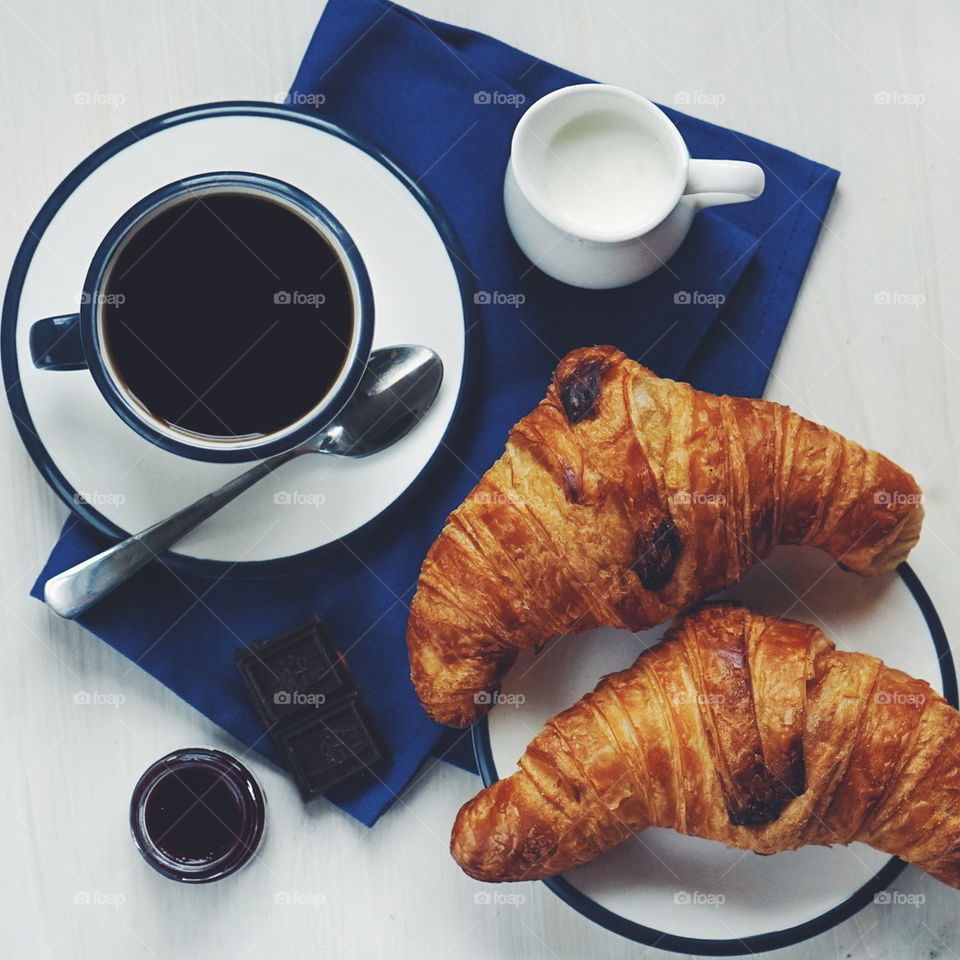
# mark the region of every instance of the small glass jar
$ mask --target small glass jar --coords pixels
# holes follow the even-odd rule
[[[139,779],[132,796],[130,810],[130,825],[135,844],[144,858],[153,868],[170,879],[188,883],[206,883],[234,874],[251,859],[262,843],[265,826],[265,803],[262,791],[251,773],[240,761],[226,753],[210,748],[185,748],[171,753],[152,764]]]

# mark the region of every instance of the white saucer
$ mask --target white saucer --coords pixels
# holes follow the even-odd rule
[[[225,103],[189,108],[151,120],[114,139],[81,164],[55,192],[33,223],[15,262],[4,305],[2,337],[4,379],[14,415],[27,448],[48,481],[73,510],[97,528],[114,536],[143,529],[226,482],[247,466],[194,462],[164,451],[129,429],[108,406],[88,372],[36,370],[29,357],[28,332],[34,320],[76,311],[86,271],[97,245],[111,226],[136,201],[165,184],[193,174],[216,171],[251,171],[287,181],[323,203],[352,236],[369,272],[375,307],[374,348],[400,343],[422,343],[440,353],[446,376],[435,405],[417,428],[388,451],[361,461],[309,455],[284,466],[180,541],[172,557],[199,571],[217,573],[226,562],[269,574],[288,559],[314,551],[360,528],[387,509],[419,476],[441,444],[454,414],[463,379],[467,305],[462,274],[463,255],[451,228],[421,189],[388,158],[349,134],[311,115],[265,103]]]
[[[578,911],[609,929],[646,944],[689,954],[740,955],[787,946],[822,932],[859,910],[895,878],[904,864],[861,844],[832,848],[812,847],[766,857],[663,829],[651,829],[596,861],[545,882]],[[817,623],[839,648],[867,652],[926,681],[956,704],[956,678],[950,651],[937,614],[916,575],[904,564],[897,574],[870,580],[840,571],[825,554],[812,550],[782,549],[725,594],[760,612]],[[503,694],[522,694],[525,701],[514,707],[509,698],[474,728],[474,742],[483,781],[489,783],[512,772],[527,744],[547,719],[573,704],[605,674],[627,668],[641,651],[659,640],[668,625],[640,634],[604,629],[556,641],[538,655],[522,653],[502,687]]]

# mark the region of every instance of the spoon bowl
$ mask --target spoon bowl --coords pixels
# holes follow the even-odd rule
[[[317,452],[353,457],[365,457],[376,453],[395,443],[417,425],[434,402],[443,380],[443,366],[440,357],[432,350],[424,346],[404,345],[374,351],[356,392],[332,425],[304,444],[304,448],[312,447]]]

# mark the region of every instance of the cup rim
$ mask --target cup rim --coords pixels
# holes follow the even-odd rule
[[[287,450],[315,435],[338,414],[358,386],[372,345],[373,296],[365,265],[349,233],[324,205],[300,189],[280,179],[247,171],[212,171],[172,181],[144,197],[125,212],[108,231],[92,259],[84,285],[85,296],[80,306],[82,339],[91,374],[111,407],[131,428],[165,450],[191,458],[219,462],[232,462],[264,458]],[[189,195],[201,196],[217,192],[250,193],[282,204],[309,222],[335,251],[350,285],[354,316],[351,340],[337,379],[308,411],[292,423],[272,433],[235,437],[208,437],[175,427],[152,414],[124,383],[111,359],[109,347],[103,332],[103,290],[119,253],[140,227],[165,208]]]
[[[687,182],[690,156],[687,146],[675,124],[655,103],[635,91],[616,85],[600,83],[580,83],[559,88],[539,99],[523,114],[514,130],[511,142],[510,165],[521,192],[528,203],[548,222],[563,232],[582,239],[599,243],[616,243],[638,238],[659,225],[673,210],[683,194]],[[562,99],[585,96],[602,97],[618,97],[631,102],[642,112],[650,126],[654,125],[665,134],[665,141],[672,149],[676,159],[671,190],[653,214],[626,227],[613,230],[590,229],[570,220],[547,201],[535,177],[525,164],[533,119]]]

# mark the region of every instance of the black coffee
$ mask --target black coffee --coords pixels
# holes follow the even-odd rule
[[[104,299],[104,343],[122,382],[153,416],[186,431],[215,438],[270,434],[296,421],[322,399],[343,368],[353,330],[354,304],[347,275],[336,252],[306,220],[279,203],[248,194],[220,192],[176,202],[142,226],[120,253],[110,275]]]

